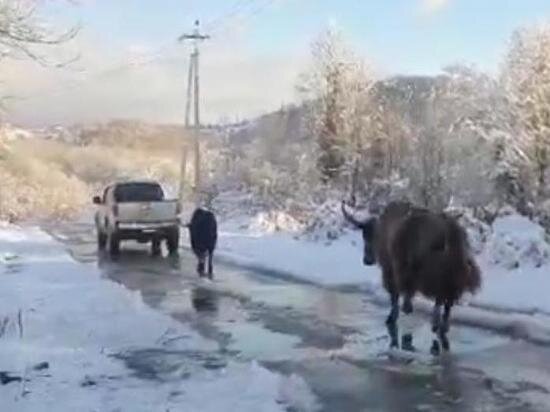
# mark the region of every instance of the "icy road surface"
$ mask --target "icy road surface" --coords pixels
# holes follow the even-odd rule
[[[546,410],[550,400],[550,349],[479,329],[453,325],[450,334],[452,354],[435,359],[427,354],[432,337],[426,318],[419,314],[415,320],[414,343],[420,352],[409,359],[401,353],[387,354],[388,336],[383,322],[388,310],[363,292],[341,291],[277,278],[274,273],[257,272],[216,262],[214,282],[199,280],[194,271],[195,261],[192,255],[183,250],[179,258],[151,258],[147,250],[131,243],[123,246],[122,256],[114,261],[96,252],[95,237],[91,225],[68,224],[47,228],[84,270],[75,270],[74,277],[82,277],[83,287],[88,276],[99,276],[105,282],[114,282],[132,292],[148,307],[189,329],[205,342],[200,350],[189,350],[176,345],[131,345],[109,356],[129,371],[130,376],[146,386],[153,387],[167,381],[192,379],[196,368],[238,375],[239,365],[254,365],[255,371],[272,375],[265,377],[266,385],[277,385],[276,398],[281,407],[293,410],[350,411],[514,411]],[[235,398],[235,387],[228,383],[229,390],[221,382],[210,387],[207,398]],[[242,387],[240,396],[246,399],[248,388]],[[166,336],[164,341],[177,340],[178,336]],[[167,410],[159,398],[158,410]],[[271,376],[284,377],[274,384]],[[253,410],[273,410],[264,402],[265,407]],[[94,381],[92,385],[114,384]],[[258,399],[271,394],[259,393]]]

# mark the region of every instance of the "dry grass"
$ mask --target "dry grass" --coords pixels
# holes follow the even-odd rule
[[[16,153],[11,153],[0,160],[0,174],[1,178],[0,193],[0,218],[14,221],[31,217],[42,218],[60,218],[72,216],[82,208],[89,197],[89,191],[87,186],[76,178],[68,176],[54,165],[42,162],[29,160]]]
[[[125,143],[117,145],[112,142],[95,143],[89,146],[74,146],[59,142],[34,140],[10,142],[9,146],[5,144],[0,149],[0,219],[17,220],[31,218],[68,218],[80,213],[89,202],[90,196],[100,187],[115,180],[123,178],[152,178],[168,184],[178,181],[179,173],[179,151],[174,143],[165,146],[133,141],[131,146]]]

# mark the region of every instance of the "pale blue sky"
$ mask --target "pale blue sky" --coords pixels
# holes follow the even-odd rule
[[[470,62],[485,68],[495,68],[512,31],[520,25],[533,23],[550,17],[550,0],[337,0],[159,0],[82,0],[79,6],[62,12],[84,22],[84,33],[104,39],[113,47],[124,47],[141,44],[154,45],[168,42],[191,25],[196,16],[205,24],[233,12],[233,23],[244,21],[245,44],[249,51],[263,55],[306,52],[308,43],[329,22],[334,22],[344,30],[354,47],[389,72],[422,73],[433,73],[442,66],[458,60]],[[214,40],[223,45],[227,29]],[[225,29],[230,23],[222,18]],[[56,6],[56,13],[59,17],[60,6]]]
[[[475,64],[482,69],[496,72],[511,34],[517,27],[550,20],[550,0],[247,0],[71,0],[76,6],[68,6],[69,0],[46,1],[45,18],[61,28],[78,21],[84,26],[79,38],[70,46],[82,55],[74,70],[48,70],[29,63],[11,62],[13,67],[2,67],[3,78],[10,94],[27,97],[16,104],[8,116],[12,121],[29,124],[103,120],[112,117],[136,117],[154,121],[180,122],[183,116],[186,81],[187,49],[175,42],[179,34],[192,28],[193,20],[198,17],[213,35],[201,56],[201,75],[203,98],[203,119],[213,122],[221,117],[250,117],[276,108],[297,99],[295,88],[298,76],[307,67],[310,43],[322,29],[332,22],[342,29],[354,49],[372,63],[380,76],[395,74],[434,74],[444,66],[458,62]],[[127,65],[136,58],[147,64]]]

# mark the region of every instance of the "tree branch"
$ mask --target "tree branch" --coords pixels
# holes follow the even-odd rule
[[[62,67],[77,59],[74,57],[69,59],[65,62],[59,62],[53,63],[47,58],[34,51],[34,48],[40,46],[57,46],[67,42],[75,38],[80,31],[81,27],[77,25],[61,33],[57,33],[40,26],[37,17],[37,5],[36,1],[13,0],[0,0],[0,44],[10,50],[2,52],[0,58],[8,56],[14,58],[21,57],[30,59],[36,61],[42,65],[47,66]]]

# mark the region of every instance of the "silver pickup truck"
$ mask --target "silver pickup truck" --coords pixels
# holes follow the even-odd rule
[[[180,206],[178,200],[166,200],[161,186],[157,182],[139,181],[113,183],[105,188],[102,196],[94,196],[93,201],[98,207],[94,217],[97,233],[97,243],[100,250],[107,249],[113,256],[120,252],[120,242],[124,240],[133,240],[143,243],[151,242],[153,256],[161,254],[161,242],[165,240],[170,254],[176,254],[178,250],[180,234],[179,229]]]

